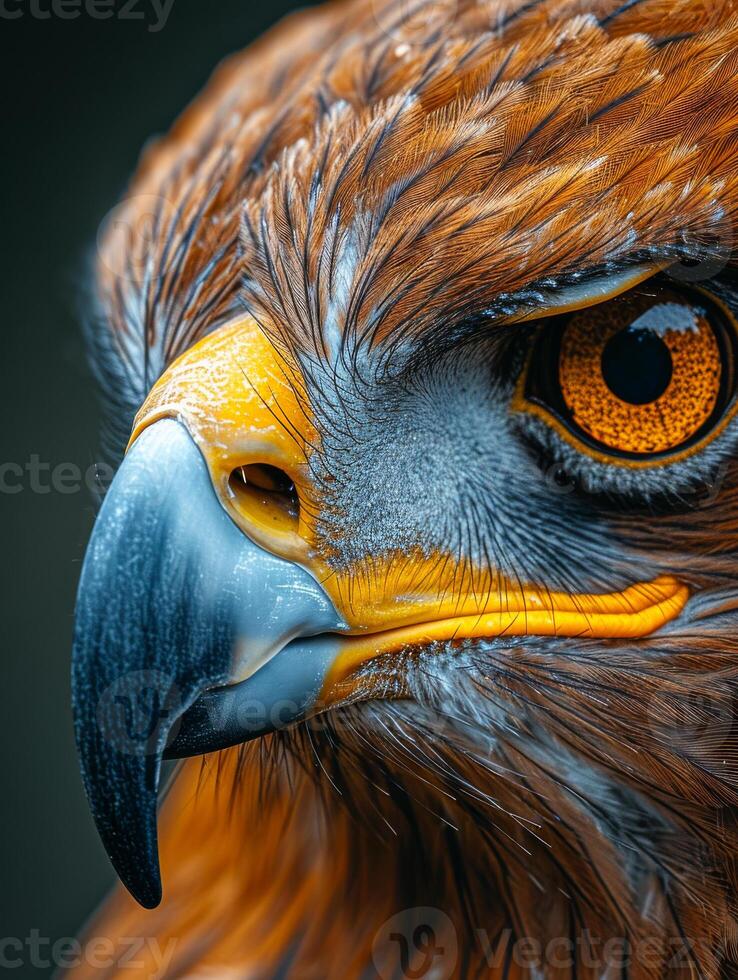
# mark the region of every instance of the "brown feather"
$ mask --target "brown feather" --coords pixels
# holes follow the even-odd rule
[[[113,343],[142,400],[157,375],[185,348],[246,306],[272,336],[305,363],[329,359],[337,340],[349,351],[388,351],[404,340],[416,345],[484,310],[502,321],[535,300],[536,289],[639,259],[734,252],[738,204],[738,5],[732,0],[490,0],[425,3],[355,0],[292,16],[251,49],[230,59],[166,137],[149,149],[101,250],[99,303]],[[738,772],[731,724],[738,646],[721,625],[737,604],[725,585],[735,581],[736,492],[727,488],[720,504],[703,512],[698,548],[690,526],[668,518],[625,530],[644,553],[664,549],[694,584],[711,589],[683,623],[633,649],[582,644],[566,655],[522,645],[486,655],[467,679],[484,711],[472,718],[437,681],[432,657],[406,665],[416,704],[357,705],[330,716],[317,731],[307,727],[205,762],[205,777],[189,762],[164,808],[161,843],[167,898],[159,910],[145,913],[119,892],[91,928],[92,935],[157,937],[161,948],[176,940],[169,976],[346,979],[382,975],[371,943],[398,909],[436,905],[454,921],[461,950],[452,976],[535,977],[536,972],[507,957],[515,937],[577,940],[577,968],[548,968],[547,977],[626,976],[603,972],[601,942],[621,938],[640,951],[653,940],[651,957],[631,962],[630,979],[735,976]],[[633,825],[610,819],[626,800]],[[153,235],[135,233],[153,212]],[[124,964],[102,975],[125,978]],[[702,725],[706,738],[683,738]]]
[[[323,326],[316,318],[340,292],[339,328],[353,339],[391,340],[486,309],[510,310],[543,280],[581,273],[605,264],[695,249],[714,238],[731,245],[738,206],[738,11],[733,1],[622,4],[577,2],[418,4],[418,18],[400,23],[407,5],[375,2],[332,6],[288,19],[255,46],[229,60],[168,136],[147,151],[125,207],[105,240],[99,266],[101,305],[116,342],[133,363],[146,342],[151,364],[140,395],[174,356],[246,303],[264,326],[292,348],[314,350]],[[152,240],[138,232],[153,203],[157,224]],[[327,261],[331,248],[343,255],[341,263]]]

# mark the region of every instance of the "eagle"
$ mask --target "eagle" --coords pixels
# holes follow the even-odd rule
[[[76,739],[91,813],[121,883],[93,920],[74,977],[293,978],[297,980],[727,978],[738,976],[738,758],[735,715],[738,666],[738,2],[727,0],[342,0],[295,13],[225,63],[167,134],[146,147],[130,187],[99,238],[87,336],[104,399],[105,444],[119,466],[97,517],[82,570],[76,607],[72,677]]]

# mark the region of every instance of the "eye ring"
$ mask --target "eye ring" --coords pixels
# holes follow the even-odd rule
[[[512,412],[537,417],[577,451],[601,463],[641,469],[683,460],[703,449],[722,433],[738,409],[736,394],[736,365],[738,361],[738,326],[734,314],[721,299],[702,287],[665,284],[655,278],[646,289],[639,287],[622,296],[571,314],[551,318],[539,327],[517,385],[511,407]],[[610,390],[610,403],[603,394],[606,384],[602,362],[588,375],[583,374],[581,362],[572,374],[574,379],[568,392],[562,363],[569,364],[572,357],[566,352],[567,331],[578,330],[581,340],[588,316],[593,324],[640,307],[633,297],[640,298],[642,308],[662,306],[675,296],[706,321],[705,336],[699,338],[697,356],[704,358],[703,383],[688,412],[689,420],[680,416],[678,403],[670,405],[655,388],[656,399],[643,399],[643,411],[638,406],[638,398],[626,403]],[[628,420],[659,414],[668,407],[677,441],[668,446],[655,440],[644,450],[635,438],[621,438],[628,430]],[[610,420],[604,412],[599,429],[620,431],[621,445],[607,443],[596,425],[581,424],[582,414],[577,415],[577,401],[572,392],[578,395],[581,405],[593,400],[621,417]],[[674,370],[683,378],[685,342],[670,343]],[[627,318],[619,327],[599,332],[607,341],[629,328]],[[708,381],[714,388],[712,404],[707,403]],[[669,374],[663,392],[667,394],[672,379]],[[682,379],[681,399],[684,405],[685,387]],[[569,348],[577,340],[569,333]],[[607,309],[614,304],[622,304],[617,310]],[[696,423],[690,429],[689,418]]]

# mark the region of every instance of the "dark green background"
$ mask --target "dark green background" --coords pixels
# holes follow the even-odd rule
[[[258,4],[244,0],[175,0],[166,26],[154,34],[145,20],[94,20],[84,13],[72,20],[33,18],[23,0],[5,0],[6,9],[24,9],[24,16],[13,21],[0,17],[2,89],[2,284],[0,294],[2,425],[0,461],[24,465],[35,455],[51,468],[68,461],[85,470],[98,456],[96,399],[86,366],[77,308],[85,276],[85,258],[94,248],[98,225],[123,191],[145,140],[163,131],[201,87],[219,59],[251,40],[296,4],[278,0]],[[84,488],[75,493],[35,492],[26,473],[21,493],[0,493],[2,516],[2,670],[0,686],[1,808],[0,937],[26,938],[34,928],[50,939],[73,935],[112,883],[112,874],[89,817],[78,774],[72,736],[69,687],[69,665],[73,604],[80,563],[95,511],[93,496]],[[8,976],[41,976],[50,972],[25,965]],[[138,0],[138,6],[153,23],[148,0]],[[48,10],[51,0],[35,0]]]

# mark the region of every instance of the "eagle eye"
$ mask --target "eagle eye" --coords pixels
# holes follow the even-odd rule
[[[738,326],[730,310],[715,296],[700,288],[649,283],[608,301],[545,321],[538,331],[516,397],[516,408],[540,418],[576,449],[600,461],[639,466],[666,462],[696,453],[721,431],[736,409],[736,353],[738,349]]]

